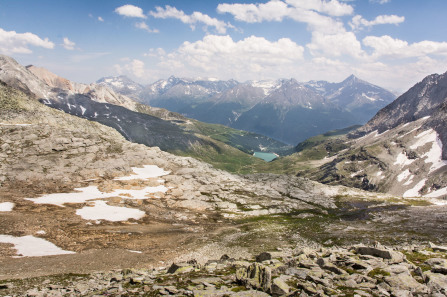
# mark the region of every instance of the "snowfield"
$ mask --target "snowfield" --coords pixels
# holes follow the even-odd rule
[[[34,257],[54,255],[71,254],[76,253],[71,251],[66,251],[58,247],[52,243],[44,239],[35,237],[30,235],[21,237],[16,237],[9,235],[0,235],[0,243],[8,243],[13,244],[17,252],[18,257]]]
[[[15,204],[11,202],[2,202],[4,203],[0,203],[0,212],[9,212],[13,210]]]
[[[131,218],[138,220],[145,216],[145,212],[140,210],[131,208],[123,207],[119,207],[107,205],[106,201],[93,201],[94,206],[86,206],[76,211],[76,214],[80,216],[86,220],[95,220],[120,221],[126,221]]]

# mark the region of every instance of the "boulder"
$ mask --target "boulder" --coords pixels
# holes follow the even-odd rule
[[[174,273],[185,273],[190,272],[194,270],[194,267],[191,265],[187,263],[181,263],[177,264],[173,263],[168,270],[167,273],[173,274]]]
[[[274,296],[279,296],[284,295],[289,293],[290,289],[289,285],[287,285],[286,281],[288,276],[282,275],[281,276],[274,279],[271,285],[271,294]]]
[[[444,294],[445,297],[447,294],[447,276],[443,274],[436,273],[429,271],[425,272],[424,273],[424,279],[430,291],[430,293],[437,293]]]
[[[272,255],[271,254],[267,252],[264,252],[256,256],[256,262],[262,262],[266,260],[270,260],[272,259]]]
[[[236,270],[236,280],[240,283],[244,285],[249,286],[256,289],[261,289],[266,292],[270,290],[272,276],[271,269],[259,263],[254,263],[246,268],[242,267]]]
[[[333,264],[334,263],[329,262],[328,258],[319,258],[316,263],[323,269],[327,270],[339,275],[343,274],[347,274],[347,272],[342,269],[339,268]]]
[[[394,251],[390,249],[385,248],[379,245],[380,246],[374,247],[370,247],[362,246],[356,247],[356,253],[360,254],[361,255],[368,255],[385,259],[390,260],[390,263],[399,263],[403,262],[406,258],[405,255],[397,251]]]
[[[431,242],[429,242],[429,247],[433,249],[435,251],[447,252],[447,247],[445,246],[440,246],[435,244]]]

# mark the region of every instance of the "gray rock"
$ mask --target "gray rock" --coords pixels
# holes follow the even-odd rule
[[[361,247],[356,247],[356,252],[361,255],[370,255],[375,257],[379,257],[385,259],[390,260],[391,263],[400,263],[404,261],[405,259],[405,255],[399,252],[388,249],[381,247],[373,247],[359,246]]]
[[[284,275],[280,276],[280,277],[273,279],[271,286],[271,294],[274,296],[279,296],[284,295],[289,293],[290,289],[290,288],[285,281],[287,280],[286,276]]]
[[[447,247],[445,246],[440,246],[435,244],[431,242],[429,242],[429,247],[433,249],[435,251],[447,252]]]
[[[441,293],[447,295],[447,276],[443,274],[435,273],[429,271],[424,273],[424,278],[427,285],[431,293]]]
[[[270,289],[272,276],[271,269],[259,263],[254,263],[246,268],[243,267],[238,269],[236,272],[236,279],[239,283],[250,286],[257,289],[261,289],[265,291],[269,291]]]

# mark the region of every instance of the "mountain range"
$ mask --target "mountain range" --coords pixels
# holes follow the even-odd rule
[[[223,124],[230,127],[262,134],[294,145],[307,138],[335,128],[342,128],[356,124],[364,124],[381,108],[395,100],[395,95],[388,91],[351,75],[341,83],[331,83],[324,81],[313,81],[302,83],[292,79],[286,79],[240,82],[233,80],[223,81],[212,79],[191,79],[179,78],[172,76],[165,80],[160,80],[148,86],[137,85],[125,76],[102,78],[96,83],[106,85],[118,92],[122,92],[143,103],[156,107],[161,107],[204,122]]]
[[[124,77],[104,79],[103,83],[85,85],[73,83],[43,69],[32,66],[23,67],[11,58],[2,55],[0,59],[0,80],[9,86],[20,90],[50,107],[112,127],[130,141],[158,147],[164,150],[195,157],[230,171],[243,172],[270,172],[299,174],[323,183],[353,187],[408,197],[438,197],[447,195],[447,135],[446,126],[447,74],[434,74],[427,77],[395,100],[380,110],[364,126],[347,128],[311,138],[295,147],[297,153],[281,158],[268,164],[257,162],[250,154],[257,150],[276,151],[287,155],[291,153],[290,147],[265,136],[246,132],[219,125],[208,124],[187,118],[177,113],[141,104],[106,86],[115,81],[115,88],[148,92],[148,88],[130,87],[121,81]],[[358,110],[368,100],[369,104],[382,104],[384,99],[378,97],[379,89],[352,76],[338,85],[325,82],[310,82],[304,85],[294,80],[263,81],[240,84],[235,81],[195,80],[189,81],[171,77],[168,81],[159,81],[150,90],[151,94],[179,92],[189,86],[191,96],[196,98],[197,107],[211,104],[211,99],[219,95],[223,102],[213,105],[216,109],[224,104],[235,104],[236,99],[228,94],[251,94],[253,97],[241,95],[238,105],[249,104],[255,105],[237,117],[238,123],[243,119],[256,118],[254,111],[264,108],[265,113],[281,100],[282,104],[276,111],[286,119],[296,110],[319,111],[328,111],[336,103],[345,106],[344,114]],[[342,94],[357,91],[361,86],[371,88],[371,92],[362,91],[362,96],[353,97],[349,100]],[[253,95],[262,92],[264,100],[257,103]],[[264,118],[263,123],[274,122],[274,117]],[[305,129],[305,125],[298,125],[293,131]],[[332,111],[327,114],[328,121],[334,121],[329,115],[335,115]],[[299,120],[306,120],[301,113]],[[208,92],[208,98],[203,97]]]
[[[362,127],[353,126],[316,135],[297,145],[294,153],[267,163],[246,154],[255,149],[282,150],[284,144],[262,135],[237,130],[222,125],[199,122],[174,112],[141,104],[106,86],[97,84],[81,85],[62,78],[41,68],[20,65],[10,57],[0,56],[0,266],[0,295],[16,296],[45,295],[175,295],[284,296],[288,295],[317,296],[335,295],[340,296],[445,296],[446,227],[447,165],[446,157],[447,73],[430,75],[380,111]],[[285,110],[296,104],[307,104],[306,98],[316,97],[307,107],[323,110],[335,104],[325,97],[322,81],[310,83],[322,94],[291,79],[274,85],[263,82],[263,87],[249,87],[268,94],[265,106],[283,97]],[[399,247],[403,253],[380,245],[378,241]],[[252,104],[259,105],[254,98],[240,96]],[[294,90],[299,88],[306,96],[294,96]],[[202,93],[208,81],[193,91]]]
[[[0,56],[0,80],[12,87],[22,91],[50,107],[58,109],[70,114],[103,124],[114,128],[128,140],[150,146],[157,146],[162,150],[183,155],[193,156],[211,163],[218,167],[233,171],[245,170],[259,160],[251,155],[256,151],[272,151],[282,155],[293,151],[291,146],[259,134],[236,130],[219,125],[208,124],[186,118],[179,114],[164,109],[152,107],[138,103],[129,97],[116,92],[103,84],[79,84],[58,76],[43,68],[39,68],[31,65],[24,67],[8,56]]]
[[[324,158],[332,157],[325,164],[313,169],[299,173],[321,182],[331,184],[340,184],[407,197],[447,197],[447,73],[435,74],[428,76],[407,91],[393,102],[382,109],[369,121],[363,126],[337,139],[327,139],[307,148],[300,146],[298,150],[303,151],[310,148],[326,148]],[[328,150],[337,141],[338,152],[334,153]]]

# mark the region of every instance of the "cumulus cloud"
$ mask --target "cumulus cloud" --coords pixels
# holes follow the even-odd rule
[[[310,44],[306,45],[314,56],[338,57],[343,55],[347,55],[356,58],[361,58],[364,56],[364,52],[362,49],[361,44],[357,39],[354,33],[350,32],[346,32],[335,34],[323,34],[315,31],[312,35],[312,41]]]
[[[118,75],[125,74],[129,74],[134,76],[138,78],[142,78],[145,74],[145,64],[143,61],[136,59],[131,60],[128,58],[123,58],[122,61],[129,61],[129,62],[123,65],[117,64],[113,65],[113,67],[115,71]]]
[[[218,5],[217,10],[220,13],[228,13],[233,15],[236,20],[251,23],[257,23],[265,21],[282,21],[284,17],[288,16],[289,10],[288,5],[281,1],[270,1],[266,3],[254,4],[230,4],[224,3]]]
[[[141,22],[139,22],[135,24],[135,27],[146,31],[150,33],[159,33],[159,30],[157,29],[152,29],[143,21]]]
[[[377,16],[374,20],[370,21],[369,21],[365,19],[361,16],[360,15],[355,15],[350,23],[351,28],[354,30],[358,30],[363,28],[364,27],[369,27],[377,25],[386,24],[392,24],[397,25],[405,21],[405,17],[403,16],[391,15],[381,15]]]
[[[299,0],[286,0],[287,3],[296,8],[306,10],[311,10],[322,13],[332,16],[341,16],[348,15],[352,14],[354,10],[352,6],[345,3],[341,3],[336,0],[327,1],[323,0],[309,0],[305,1]]]
[[[142,18],[146,18],[146,17],[143,12],[143,10],[139,7],[133,5],[127,4],[126,4],[115,9],[115,12],[120,15],[127,17]]]
[[[283,38],[276,41],[269,41],[262,37],[251,36],[239,41],[234,41],[230,36],[212,35],[207,35],[201,40],[194,42],[185,42],[176,50],[170,53],[166,53],[159,49],[152,49],[147,56],[152,57],[157,56],[159,60],[158,69],[166,69],[172,73],[178,73],[189,76],[222,77],[241,79],[246,79],[250,77],[254,77],[274,75],[282,75],[288,72],[286,68],[291,69],[295,69],[303,57],[304,48],[287,38]]]
[[[132,72],[135,76],[140,78],[144,76],[144,65],[145,65],[143,61],[135,59],[134,58],[130,64],[130,65]]]
[[[373,50],[372,56],[376,58],[383,57],[404,58],[419,57],[423,57],[427,55],[436,55],[447,56],[447,42],[422,41],[411,44],[403,40],[393,38],[387,35],[378,37],[376,36],[368,36],[363,39],[362,42],[365,46],[371,47]]]
[[[353,14],[353,7],[345,3],[341,3],[336,0],[327,1],[319,0],[309,0],[305,1],[299,0],[286,0],[284,1],[272,0],[266,3],[248,4],[232,4],[224,3],[218,5],[217,10],[220,13],[228,13],[233,15],[236,20],[252,23],[267,21],[281,21],[285,18],[290,18],[296,20],[302,19],[302,16],[312,12],[322,13],[331,16],[341,16]]]
[[[33,53],[29,47],[29,46],[33,46],[42,47],[48,49],[53,49],[55,44],[47,39],[49,38],[42,39],[38,36],[32,33],[18,33],[14,31],[6,31],[0,28],[0,52],[8,55],[17,53],[22,54],[28,54]]]
[[[104,19],[100,16],[99,15],[97,19],[99,20],[97,21],[104,22]]]
[[[308,24],[310,30],[313,31],[325,32],[329,34],[339,33],[345,30],[342,22],[333,17],[352,14],[353,10],[352,6],[345,3],[341,3],[336,0],[327,1],[319,0],[309,0],[305,1],[299,0],[286,0],[284,1],[272,0],[266,3],[248,4],[219,4],[216,10],[220,13],[228,13],[233,15],[236,20],[252,23],[259,23],[265,21],[281,21],[285,18]]]
[[[190,15],[185,14],[184,12],[168,5],[166,5],[165,8],[160,7],[156,7],[156,11],[149,12],[149,14],[156,18],[160,18],[164,19],[171,18],[177,19],[186,24],[189,24],[194,31],[196,24],[201,23],[208,27],[215,27],[216,31],[221,34],[225,34],[228,27],[229,28],[234,28],[231,24],[218,20],[200,12],[194,12]]]
[[[66,37],[63,38],[63,43],[62,45],[65,49],[70,50],[74,50],[75,48],[75,43],[71,41]]]

